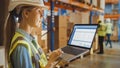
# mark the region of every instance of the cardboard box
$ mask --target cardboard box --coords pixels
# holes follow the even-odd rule
[[[98,19],[99,21],[99,16],[98,15],[94,15],[93,17],[92,15],[92,22],[93,24],[97,24]]]
[[[97,0],[97,7],[101,8],[100,7],[100,1],[102,0]]]
[[[81,23],[84,24],[89,24],[89,22],[90,12],[81,12]]]
[[[92,47],[90,51],[90,54],[93,54],[95,50],[96,51],[98,48],[98,35],[96,33],[95,39],[94,39]]]
[[[89,11],[87,12],[73,12],[75,13],[71,12],[69,13],[70,15],[69,22],[71,22],[75,24],[88,24],[89,22],[90,12]]]
[[[83,0],[86,2],[90,4],[90,0]]]
[[[80,12],[76,12],[72,13],[74,12],[69,12],[70,16],[69,18],[69,22],[75,23],[73,24],[81,23],[81,17],[82,19],[81,14]]]
[[[111,35],[111,40],[114,41],[118,41],[118,28],[119,27],[115,26],[113,32],[112,37]]]
[[[55,23],[54,23],[55,31],[54,31],[54,48],[57,49],[63,47],[63,46],[67,45],[67,23],[68,21],[67,21],[67,17],[66,16],[55,16]],[[50,32],[48,33],[48,36],[47,36],[48,40],[47,40],[48,44],[47,45],[48,45],[48,48],[50,49]],[[49,21],[48,25],[50,25],[50,20]],[[50,18],[49,19],[50,19]]]
[[[98,1],[97,3],[98,0],[92,0],[92,5],[96,6],[97,8],[97,5]],[[90,1],[91,0],[89,0],[89,1]]]
[[[72,22],[68,23],[67,24],[67,37],[69,38],[73,28],[74,24],[75,23],[70,23]]]

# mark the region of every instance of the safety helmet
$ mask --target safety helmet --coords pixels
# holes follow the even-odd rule
[[[100,19],[97,19],[97,23],[101,21]]]
[[[44,4],[43,0],[10,0],[9,7],[8,6],[8,11],[12,11],[13,9],[19,5],[29,5],[41,7],[46,8],[46,6],[44,6]]]
[[[110,22],[111,21],[109,17],[108,19],[107,17],[106,22]]]

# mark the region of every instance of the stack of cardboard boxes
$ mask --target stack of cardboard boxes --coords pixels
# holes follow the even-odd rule
[[[55,17],[54,21],[55,19],[54,24],[54,28],[55,26],[54,33],[54,48],[56,49],[61,48],[67,45],[67,24],[68,20],[67,22],[67,16],[55,16]],[[51,39],[50,34],[50,30],[47,36],[48,39],[47,40],[48,49],[50,49],[50,37]],[[50,25],[50,17],[48,17],[48,25]],[[48,28],[49,28],[49,27],[48,26]]]
[[[69,12],[70,15],[69,22],[71,22],[75,24],[88,24],[89,22],[89,18],[90,14],[89,10],[88,12],[79,12],[75,11],[77,12],[72,13],[74,12]]]
[[[111,40],[114,41],[118,41],[118,26],[114,26],[113,35],[112,33]]]
[[[92,15],[92,24],[98,24],[97,21],[99,20],[99,16],[98,15],[94,15],[93,17]]]
[[[84,24],[89,24],[89,22],[90,12],[89,11],[87,12],[81,12],[81,23]]]
[[[94,52],[95,51],[99,48],[98,43],[98,34],[96,34],[95,38],[94,38],[92,47],[90,51],[90,54],[93,54]]]
[[[84,0],[85,2],[90,3],[90,0]]]
[[[99,0],[92,0],[92,5],[97,6],[97,1]],[[91,0],[89,0],[89,1],[90,1]]]
[[[75,24],[80,23],[81,23],[81,18],[82,20],[81,13],[80,12],[76,12],[68,11],[69,13],[69,22],[71,22]]]
[[[74,23],[69,23],[71,22],[67,23],[67,38],[69,41],[70,34],[71,36],[72,29],[74,25]]]
[[[55,49],[63,47],[67,45],[67,17],[65,16],[56,16],[55,19]]]

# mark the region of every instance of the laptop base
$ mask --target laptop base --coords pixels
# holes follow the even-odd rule
[[[79,55],[77,55],[77,56],[65,53],[64,53],[59,57],[62,58],[56,66],[56,68],[63,68],[69,65],[69,63],[79,58],[82,59],[83,58],[85,54],[89,52],[89,50]]]

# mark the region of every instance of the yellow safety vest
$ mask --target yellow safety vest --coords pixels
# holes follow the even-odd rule
[[[32,65],[34,66],[32,68],[38,68],[36,67],[36,62],[38,62],[38,64],[37,65],[39,65],[40,68],[45,68],[46,65],[47,65],[48,62],[47,62],[47,58],[46,58],[45,54],[39,45],[38,45],[38,43],[36,43],[37,44],[37,49],[32,42],[27,41],[27,38],[22,35],[23,35],[17,32],[15,34],[12,40],[11,44],[10,51],[9,51],[9,58],[8,59],[9,59],[9,67],[12,68],[11,62],[10,62],[10,57],[12,53],[14,50],[18,46],[18,44],[23,44],[27,49],[31,59]],[[37,56],[39,56],[39,59],[36,59],[36,57],[35,56],[37,55]],[[19,39],[19,38],[22,38],[22,39]],[[17,39],[18,39],[18,40]],[[17,40],[17,41],[16,40]]]
[[[103,23],[98,24],[100,25],[98,28],[98,32],[97,30],[98,36],[105,36],[106,34],[106,25]]]
[[[112,34],[113,31],[112,30],[113,28],[112,23],[106,23],[107,28],[106,33],[111,34]]]

